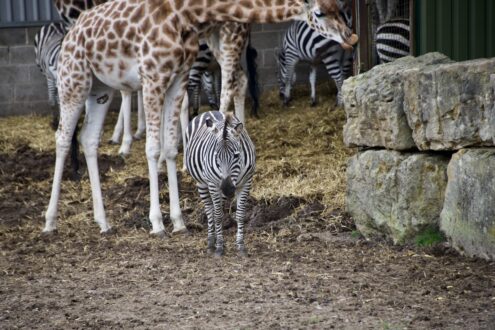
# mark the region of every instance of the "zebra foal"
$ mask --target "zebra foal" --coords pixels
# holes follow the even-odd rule
[[[213,253],[217,256],[222,256],[224,252],[224,240],[222,231],[223,205],[226,198],[236,197],[237,207],[235,217],[237,224],[236,244],[240,255],[247,255],[244,243],[244,223],[246,207],[246,203],[252,183],[255,169],[255,147],[239,119],[231,113],[224,113],[217,111],[210,111],[195,117],[189,124],[186,134],[185,161],[187,170],[196,181],[200,196],[204,204],[208,222],[208,252]]]

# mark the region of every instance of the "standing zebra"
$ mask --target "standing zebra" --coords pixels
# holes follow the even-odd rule
[[[408,18],[396,18],[388,21],[378,27],[376,34],[376,47],[380,63],[387,63],[408,55],[410,55],[410,23]]]
[[[197,182],[198,191],[204,204],[208,220],[208,252],[215,252],[216,257],[224,254],[224,241],[222,231],[223,207],[224,199],[236,196],[237,202],[236,216],[237,226],[236,244],[240,255],[247,255],[244,243],[244,223],[246,203],[252,183],[255,169],[255,148],[242,123],[231,113],[224,113],[217,111],[210,111],[194,118],[189,124],[186,136],[186,166],[188,171]]]
[[[316,74],[317,64],[323,62],[329,75],[335,82],[337,89],[337,104],[341,106],[342,102],[341,88],[344,80],[351,75],[354,52],[353,50],[344,50],[339,43],[324,37],[314,30],[305,21],[296,21],[288,29],[284,37],[281,49],[278,55],[278,76],[280,95],[283,99],[284,105],[287,106],[290,101],[291,86],[295,79],[295,66],[300,61],[310,62],[311,70],[309,77],[311,88],[311,106],[317,105],[316,94]],[[351,22],[352,18],[347,20]]]
[[[49,102],[52,109],[52,121],[51,125],[53,129],[57,129],[59,122],[59,100],[57,86],[57,64],[62,42],[64,37],[68,30],[64,23],[57,22],[43,26],[35,36],[34,41],[35,61],[43,75],[45,76],[47,82]],[[71,151],[72,177],[77,180],[79,177],[79,163],[78,156],[79,150],[77,138],[78,129],[77,125],[71,141]]]

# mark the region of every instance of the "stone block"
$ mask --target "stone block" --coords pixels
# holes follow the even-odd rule
[[[9,55],[10,51],[9,47],[1,46],[0,47],[0,65],[5,65],[9,63]]]
[[[390,239],[397,244],[411,241],[417,234],[430,227],[438,227],[440,215],[442,209],[445,189],[447,182],[447,167],[449,160],[447,156],[422,153],[402,153],[397,151],[379,150],[370,150],[355,155],[349,160],[347,168],[347,179],[346,208],[355,221],[358,230],[367,238],[373,238],[380,237]]]
[[[0,84],[0,103],[5,103],[12,102],[13,98],[13,85],[9,84]]]
[[[483,149],[464,149],[454,154],[448,168],[448,184],[446,189],[444,206],[441,215],[441,223],[440,228],[444,232],[454,248],[463,254],[479,257],[486,259],[495,260],[495,149],[481,148]]]
[[[48,101],[48,92],[46,82],[41,83],[37,83],[17,84],[15,86],[15,102],[43,101]]]
[[[406,91],[404,99],[404,107],[409,125],[413,130],[413,139],[420,150],[455,150],[468,147],[495,146],[495,79],[489,77],[495,74],[495,58],[468,61],[427,67],[420,70],[416,69],[406,71],[404,76],[405,80],[404,85]]]
[[[15,65],[16,64],[31,64],[35,63],[35,57],[34,46],[30,45],[25,45],[27,46],[14,46],[10,47],[10,63]]]
[[[21,45],[26,45],[27,43],[27,38],[26,29],[24,28],[9,28],[5,29],[0,29],[0,45],[4,46]]]
[[[376,66],[368,72],[349,78],[344,82],[343,89],[344,102],[347,119],[344,129],[344,141],[347,146],[383,147],[388,149],[403,150],[415,148],[411,130],[404,111],[404,70],[415,68],[423,68],[429,65],[451,62],[449,58],[439,53],[430,53],[416,58],[408,56],[390,63]]]
[[[24,83],[29,81],[29,72],[30,66],[26,65],[13,66],[9,65],[0,65],[0,84],[9,84]]]

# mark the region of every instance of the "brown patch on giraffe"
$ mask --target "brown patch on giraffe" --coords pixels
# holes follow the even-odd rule
[[[132,48],[132,44],[129,42],[125,40],[122,40],[121,42],[121,46],[122,54],[127,57],[133,57],[134,53],[133,55]]]
[[[144,15],[144,11],[143,6],[137,6],[137,7],[134,11],[130,17],[130,21],[133,23],[135,23],[139,21]]]
[[[96,44],[96,47],[97,51],[102,52],[104,52],[106,48],[107,42],[105,39],[99,39]]]
[[[118,20],[113,23],[113,29],[118,37],[122,38],[126,30],[127,24],[127,22],[123,20]]]

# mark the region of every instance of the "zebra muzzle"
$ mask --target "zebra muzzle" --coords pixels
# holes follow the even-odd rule
[[[229,177],[227,178],[222,180],[221,185],[220,187],[223,194],[225,196],[228,198],[233,198],[235,194],[236,188]]]

